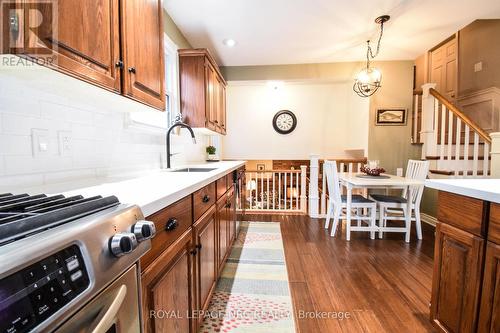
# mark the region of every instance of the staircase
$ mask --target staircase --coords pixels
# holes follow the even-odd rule
[[[489,134],[482,129],[467,116],[435,89],[435,84],[425,84],[422,91],[414,93],[412,140],[416,144],[422,144],[422,158],[430,161],[430,178],[437,178],[450,177],[457,178],[480,178],[489,177],[491,169],[491,160],[490,156],[492,139]]]

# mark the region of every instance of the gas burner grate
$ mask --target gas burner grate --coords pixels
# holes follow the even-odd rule
[[[119,204],[119,200],[114,196],[105,197],[97,196],[86,198],[80,195],[68,197],[61,195],[48,196],[43,194],[31,196],[27,194],[14,195],[10,193],[0,194],[0,246],[16,240],[77,219],[117,205]]]

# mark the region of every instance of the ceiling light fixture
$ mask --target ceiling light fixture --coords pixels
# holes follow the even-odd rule
[[[228,47],[234,47],[236,45],[236,41],[233,39],[225,39],[223,42],[223,44],[227,46]]]
[[[366,68],[365,68],[357,74],[353,87],[353,90],[361,97],[368,97],[374,94],[378,89],[381,86],[382,74],[379,69],[370,66],[370,60],[375,58],[379,54],[381,41],[383,34],[383,29],[384,23],[390,19],[390,15],[383,15],[375,19],[375,23],[380,24],[380,33],[375,54],[372,51],[370,44],[370,40],[367,41]]]

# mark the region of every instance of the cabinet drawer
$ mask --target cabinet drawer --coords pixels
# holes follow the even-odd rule
[[[152,248],[141,259],[141,264],[144,270],[152,262],[167,248],[191,226],[192,222],[192,206],[191,195],[190,195],[148,217],[147,220],[155,222],[156,231],[156,235],[152,240]]]
[[[438,197],[438,207],[439,207],[437,215],[438,221],[452,225],[462,230],[467,231],[475,235],[485,237],[486,219],[489,217],[484,214],[486,213],[488,204],[478,199],[463,196],[442,191],[440,191]]]
[[[227,176],[223,176],[216,181],[217,189],[217,199],[221,198],[226,192],[227,190]]]
[[[491,204],[490,213],[490,218],[488,232],[488,240],[499,245],[500,245],[500,204],[493,203]]]
[[[211,206],[215,204],[216,200],[216,192],[215,188],[216,186],[215,182],[212,183],[197,191],[193,195],[194,219],[194,221],[197,221]]]

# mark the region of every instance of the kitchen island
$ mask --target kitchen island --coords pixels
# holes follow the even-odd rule
[[[500,260],[500,179],[436,179],[426,181],[426,186],[438,190],[438,206],[434,258],[433,284],[432,289],[430,319],[439,332],[498,332],[500,328]]]

